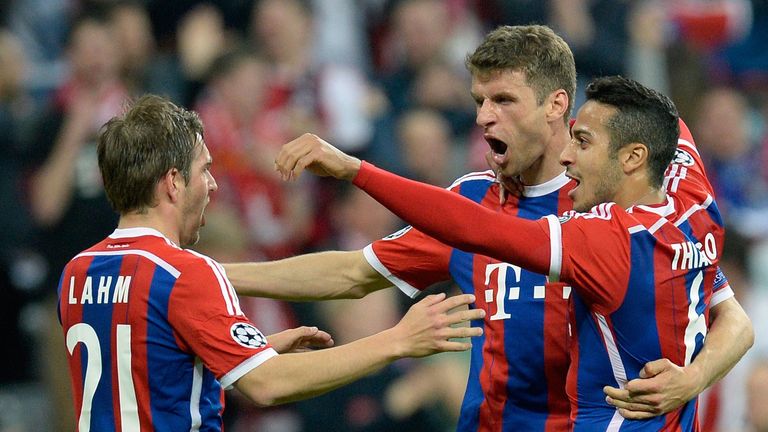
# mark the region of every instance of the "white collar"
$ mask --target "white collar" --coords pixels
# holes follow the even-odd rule
[[[567,184],[571,180],[565,175],[565,170],[553,179],[537,185],[524,186],[523,196],[528,197],[537,197],[547,195],[560,189]]]
[[[118,228],[108,237],[110,238],[117,239],[128,238],[132,238],[144,236],[153,236],[162,238],[172,243],[174,243],[170,240],[160,232],[153,228],[145,227],[137,227],[133,228],[126,228],[122,229]]]
[[[666,217],[674,213],[675,209],[674,202],[669,195],[666,195],[666,203],[662,204],[658,204],[650,206],[648,205],[636,205],[629,208],[627,212],[631,213],[633,208],[637,208],[638,209],[656,214],[662,217]]]

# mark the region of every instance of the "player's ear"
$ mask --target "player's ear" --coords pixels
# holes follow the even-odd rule
[[[643,168],[647,165],[648,159],[648,148],[645,144],[633,142],[635,143],[630,143],[621,148],[618,153],[618,159],[625,174],[631,174],[639,169]]]
[[[176,168],[172,168],[166,172],[161,181],[159,186],[163,195],[167,196],[170,201],[174,203],[179,200],[180,194],[181,186],[185,184],[182,173]]]
[[[547,105],[547,119],[551,121],[557,120],[562,121],[562,118],[568,114],[569,97],[566,91],[562,89],[558,89],[551,93],[550,94],[545,102]]]

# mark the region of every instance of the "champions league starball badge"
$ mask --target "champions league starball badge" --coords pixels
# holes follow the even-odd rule
[[[694,158],[685,150],[678,148],[677,147],[674,158],[672,163],[676,164],[680,164],[684,166],[693,166],[695,162]]]
[[[231,326],[230,331],[232,338],[239,344],[245,347],[254,349],[264,347],[267,343],[266,337],[257,329],[253,325],[246,323],[236,323]]]

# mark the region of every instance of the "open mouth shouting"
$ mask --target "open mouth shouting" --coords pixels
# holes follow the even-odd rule
[[[494,137],[490,136],[486,136],[485,138],[491,149],[495,153],[501,155],[505,154],[507,149],[507,144],[502,141]]]
[[[576,186],[568,192],[568,195],[573,201],[574,197],[575,191],[579,188],[581,181],[578,177],[575,176],[572,172],[566,171],[566,176],[570,179],[575,182]]]
[[[492,152],[492,157],[495,163],[501,165],[505,162],[507,149],[508,147],[506,143],[493,136],[486,134],[484,137],[490,148]]]

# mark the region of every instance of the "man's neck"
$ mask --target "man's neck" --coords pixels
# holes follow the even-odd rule
[[[553,129],[553,133],[549,138],[544,154],[530,167],[520,175],[524,185],[539,185],[547,182],[562,174],[565,169],[560,163],[560,155],[570,139],[569,130],[565,127],[559,125]]]
[[[118,229],[140,228],[141,227],[154,229],[176,244],[179,244],[179,235],[178,230],[171,226],[167,221],[170,218],[163,218],[149,210],[147,213],[130,213],[121,215],[118,224]]]
[[[657,205],[666,202],[666,193],[664,188],[652,186],[645,175],[644,176],[628,177],[623,180],[623,184],[619,189],[614,201],[624,209],[637,205]]]

